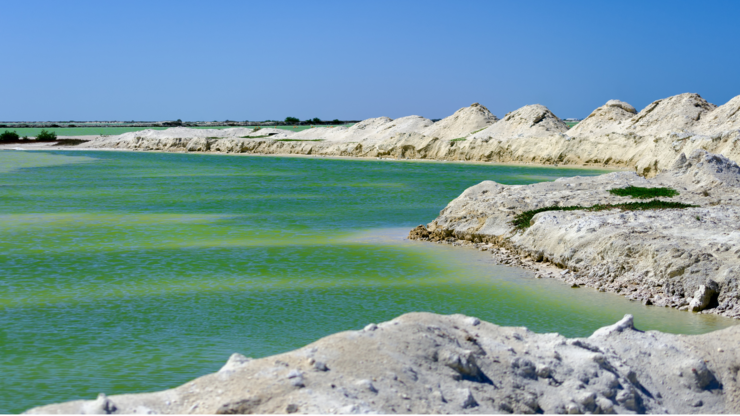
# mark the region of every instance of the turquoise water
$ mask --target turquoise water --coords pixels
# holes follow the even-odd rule
[[[166,389],[219,369],[233,351],[257,358],[290,350],[337,331],[355,329],[412,311],[468,314],[503,325],[525,326],[537,332],[559,332],[569,336],[586,336],[599,327],[613,323],[627,313],[635,314],[637,327],[683,333],[702,333],[733,324],[731,320],[643,306],[616,296],[534,279],[525,271],[492,265],[487,254],[471,250],[403,240],[410,227],[431,221],[448,202],[470,186],[487,179],[509,184],[524,184],[566,176],[600,174],[593,170],[432,163],[119,152],[0,152],[0,394],[0,413],[13,413],[46,403],[94,397],[100,392],[114,394]]]

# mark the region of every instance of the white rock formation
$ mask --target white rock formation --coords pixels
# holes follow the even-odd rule
[[[418,116],[408,116],[393,120],[387,117],[382,117],[365,120],[350,127],[326,127],[307,129],[289,136],[291,139],[304,140],[323,140],[328,142],[361,143],[365,145],[372,145],[400,134],[404,133],[421,131],[433,124],[431,120]]]
[[[461,109],[452,116],[433,124],[430,120],[417,116],[404,117],[395,120],[385,117],[366,120],[351,127],[329,127],[309,129],[298,133],[276,129],[264,129],[249,133],[243,129],[207,130],[178,128],[161,131],[147,131],[94,139],[80,147],[138,150],[189,151],[206,151],[284,155],[295,154],[328,156],[381,157],[462,161],[574,165],[633,169],[642,176],[652,177],[672,166],[682,153],[689,154],[698,149],[724,155],[734,161],[740,161],[740,96],[717,108],[697,95],[688,93],[656,101],[636,114],[629,104],[614,99],[597,109],[585,120],[571,130],[543,105],[526,106],[509,114],[480,131],[472,129],[490,122],[494,117],[481,105]],[[190,145],[188,141],[196,139],[203,139]],[[451,141],[463,136],[465,141]]]
[[[588,137],[601,136],[617,132],[621,132],[635,115],[637,111],[630,105],[618,100],[610,100],[603,106],[596,109],[587,117],[567,132],[568,135],[575,137],[581,136]]]
[[[294,351],[262,359],[247,361],[232,369],[204,376],[176,388],[160,392],[105,396],[89,401],[80,400],[30,409],[29,414],[96,413],[240,414],[249,413],[526,413],[739,413],[740,404],[736,369],[740,367],[740,352],[734,347],[740,340],[740,325],[705,335],[685,336],[635,330],[630,316],[612,326],[598,330],[589,338],[568,339],[557,334],[536,334],[524,328],[499,326],[461,315],[444,316],[425,313],[411,313],[363,330],[338,333]]]
[[[566,124],[551,112],[547,107],[537,104],[523,107],[513,112],[509,113],[500,120],[484,130],[474,134],[472,137],[487,140],[495,139],[510,140],[525,137],[529,138],[534,137],[541,138],[555,135],[567,132],[568,128]]]
[[[710,312],[740,318],[740,229],[740,166],[726,158],[697,150],[689,158],[681,157],[673,169],[649,180],[630,172],[620,172],[594,177],[577,177],[523,186],[509,186],[486,181],[469,188],[449,204],[431,224],[412,231],[411,237],[436,241],[454,239],[496,244],[538,262],[545,261],[576,273],[568,277],[570,283],[595,287],[601,290],[619,293],[650,304]],[[549,207],[590,206],[636,202],[631,198],[611,194],[608,190],[629,186],[652,187],[669,187],[679,191],[678,197],[657,199],[695,205],[695,208],[634,211],[611,210],[593,211],[580,210],[540,212],[532,218],[530,227],[523,231],[514,226],[513,219],[522,212]]]
[[[667,132],[690,131],[697,121],[717,107],[716,105],[709,103],[697,94],[691,93],[686,93],[655,101],[637,114],[623,131],[625,133],[632,133],[644,136],[657,136]]]
[[[694,129],[697,133],[711,136],[734,130],[740,130],[740,96],[737,96],[725,104],[713,110],[709,113],[704,115],[700,121],[696,124]]]
[[[461,108],[452,115],[437,122],[419,132],[423,135],[433,138],[438,138],[444,140],[450,140],[458,138],[462,138],[472,133],[486,128],[499,119],[486,108],[478,103],[475,103],[468,107]]]

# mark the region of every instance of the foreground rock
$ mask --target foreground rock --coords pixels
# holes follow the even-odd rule
[[[740,367],[740,355],[735,347],[740,339],[740,326],[700,336],[685,336],[635,330],[629,315],[614,325],[597,330],[590,338],[568,339],[557,334],[536,334],[524,328],[502,327],[460,315],[444,316],[426,313],[412,313],[378,325],[370,324],[363,330],[338,333],[291,352],[254,361],[235,353],[219,372],[199,378],[180,387],[162,392],[99,397],[95,400],[70,402],[31,409],[28,413],[211,413],[508,413],[737,413],[740,409],[737,372]]]
[[[655,101],[638,113],[630,104],[617,100],[610,100],[571,130],[546,107],[541,105],[528,105],[506,115],[500,120],[483,106],[477,103],[459,110],[452,115],[435,123],[418,115],[394,119],[381,117],[365,120],[350,127],[325,127],[308,129],[300,132],[268,128],[255,131],[243,128],[216,130],[177,128],[160,131],[150,130],[94,139],[83,147],[178,152],[190,151],[279,155],[305,155],[518,163],[612,167],[633,169],[642,176],[651,177],[672,166],[681,154],[688,154],[699,149],[723,155],[740,163],[740,95],[719,108],[696,94],[687,93]]]
[[[525,186],[508,186],[486,181],[470,188],[448,205],[433,222],[413,230],[409,238],[448,242],[466,241],[486,249],[503,248],[525,261],[514,264],[535,267],[539,263],[548,263],[566,270],[549,276],[561,278],[571,284],[591,286],[603,291],[615,292],[648,304],[712,313],[738,318],[740,314],[738,283],[740,274],[740,166],[726,158],[697,150],[689,157],[682,156],[671,169],[650,180],[626,171],[594,177],[563,178],[550,183],[541,183]],[[658,199],[698,206],[694,208],[633,211],[610,210],[600,211],[545,211],[534,216],[527,230],[517,229],[511,221],[522,212],[553,206],[589,206],[635,202],[633,198],[614,195],[608,190],[627,186],[672,188],[680,192],[678,196]]]

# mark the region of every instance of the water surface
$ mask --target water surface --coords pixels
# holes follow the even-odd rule
[[[107,394],[150,391],[174,387],[200,375],[216,371],[234,351],[257,358],[290,350],[337,331],[356,329],[412,311],[467,314],[503,325],[525,326],[536,332],[559,332],[568,336],[583,336],[632,312],[639,328],[682,333],[702,333],[730,325],[732,320],[643,306],[620,297],[584,289],[573,290],[559,282],[533,279],[527,271],[492,265],[488,255],[472,250],[403,240],[410,227],[433,220],[441,209],[466,188],[487,179],[509,184],[524,184],[566,176],[600,174],[595,170],[433,163],[120,152],[0,152],[0,157],[0,413],[19,412],[35,405]]]

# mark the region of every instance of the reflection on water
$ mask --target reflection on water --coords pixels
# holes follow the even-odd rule
[[[537,332],[559,332],[569,336],[583,336],[632,312],[639,328],[698,334],[735,323],[727,319],[643,306],[616,296],[587,289],[574,290],[556,281],[534,280],[528,272],[491,264],[489,256],[474,250],[404,240],[409,228],[431,221],[446,204],[468,187],[487,179],[511,185],[566,176],[598,174],[598,171],[505,166],[175,154],[107,152],[23,152],[27,168],[0,172],[0,346],[0,413],[17,412],[39,404],[96,396],[101,391],[112,394],[169,388],[206,373],[216,371],[233,351],[255,358],[294,349],[329,334],[387,320],[409,311],[468,314],[503,325],[525,326]],[[17,157],[9,152],[0,152],[0,167]]]

